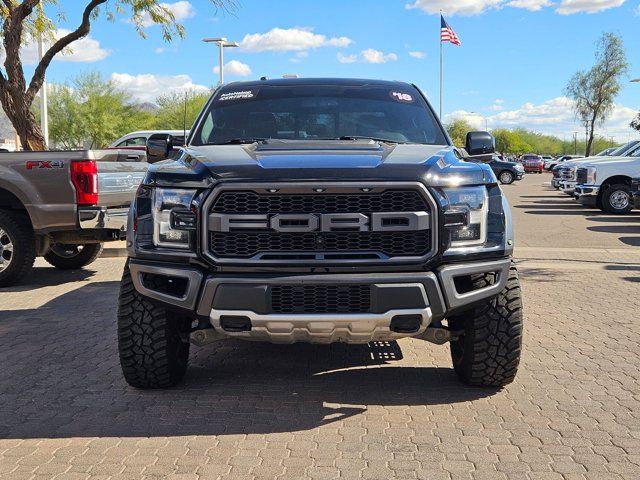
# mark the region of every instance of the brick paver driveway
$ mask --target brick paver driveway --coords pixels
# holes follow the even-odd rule
[[[620,479],[640,479],[640,215],[613,217],[585,209],[541,184],[549,177],[533,175],[505,189],[513,202],[519,242],[517,251],[525,298],[526,333],[522,367],[515,383],[502,390],[466,388],[457,381],[451,369],[448,348],[413,340],[358,346],[286,346],[233,342],[192,349],[192,363],[184,384],[167,391],[137,391],[125,385],[118,366],[114,321],[118,281],[124,262],[122,258],[103,258],[86,271],[55,272],[40,261],[30,284],[0,292],[0,478],[185,478],[249,478]]]

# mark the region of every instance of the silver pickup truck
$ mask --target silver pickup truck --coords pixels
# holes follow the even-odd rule
[[[146,154],[137,150],[94,150],[0,153],[0,287],[15,284],[29,273],[37,256],[43,256],[50,264],[61,269],[79,268],[93,262],[100,254],[103,242],[124,239],[128,208],[147,169]]]

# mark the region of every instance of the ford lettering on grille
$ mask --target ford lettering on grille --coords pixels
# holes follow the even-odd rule
[[[210,231],[224,232],[254,230],[272,230],[278,232],[286,232],[299,233],[319,231],[328,232],[373,231],[377,232],[398,231],[413,231],[428,230],[430,225],[428,212],[381,212],[368,215],[359,213],[305,214],[277,214],[273,215],[263,214],[211,214],[209,218]]]

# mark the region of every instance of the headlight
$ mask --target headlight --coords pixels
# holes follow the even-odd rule
[[[189,248],[189,231],[192,228],[185,228],[185,226],[172,220],[176,212],[190,212],[191,202],[195,194],[195,190],[179,189],[173,189],[155,188],[154,193],[153,209],[154,231],[153,241],[155,246],[186,249]]]
[[[596,183],[597,177],[597,172],[595,167],[587,167],[587,184],[591,184],[592,185]]]
[[[519,171],[524,172],[524,167],[520,164],[516,164],[514,168],[515,168],[515,170]]]
[[[451,247],[457,247],[481,245],[485,243],[487,226],[488,196],[486,188],[483,185],[478,187],[470,187],[448,188],[443,190],[449,204],[448,210],[466,212],[466,225],[461,225],[450,229],[451,235]]]

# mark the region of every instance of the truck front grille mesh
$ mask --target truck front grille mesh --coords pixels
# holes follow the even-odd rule
[[[262,252],[301,252],[319,252],[323,251],[334,252],[378,252],[390,257],[397,256],[421,256],[427,254],[430,248],[430,239],[428,230],[414,232],[344,232],[272,233],[262,232],[258,233],[232,232],[210,232],[210,240],[211,250],[214,255],[222,257],[241,257],[248,258]]]
[[[423,197],[416,190],[392,190],[381,193],[367,194],[260,194],[249,191],[233,191],[223,192],[216,200],[211,211],[217,213],[266,213],[270,214],[283,213],[356,213],[428,211],[429,207]]]
[[[271,304],[273,313],[289,313],[293,314],[316,313],[361,313],[370,311],[371,305],[370,285],[289,285],[284,284],[271,286]]]

